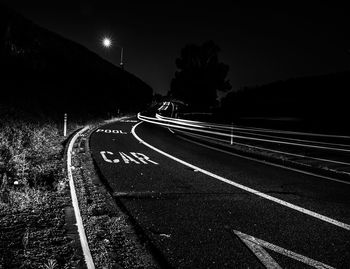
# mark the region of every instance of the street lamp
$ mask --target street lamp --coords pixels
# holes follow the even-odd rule
[[[106,37],[105,37],[102,41],[104,47],[109,48],[111,45],[111,39],[110,39]]]
[[[112,46],[112,42],[111,38],[107,37],[104,37],[102,40],[102,45],[106,48],[110,48]],[[120,65],[121,69],[124,69],[123,56],[123,47],[119,46],[117,46],[121,49],[120,60]]]

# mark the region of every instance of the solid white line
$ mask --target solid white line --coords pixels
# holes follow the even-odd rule
[[[350,185],[350,182],[337,179],[316,174],[314,173],[301,170],[294,168],[284,166],[266,161],[264,161],[257,159],[230,152],[222,149],[220,149],[194,141],[191,140],[183,137],[179,137],[179,138],[191,143],[195,144],[214,150],[228,154],[234,156],[253,161],[277,167],[282,168],[286,170],[289,170],[317,177],[337,182],[345,184]]]
[[[67,169],[68,175],[71,194],[72,202],[73,206],[79,234],[81,244],[86,264],[88,269],[94,269],[95,267],[89,247],[86,235],[84,228],[82,219],[81,214],[79,209],[79,205],[74,184],[72,172],[71,161],[71,156],[73,148],[73,146],[77,138],[85,131],[90,127],[86,126],[76,134],[74,136],[71,140],[68,148],[67,157]]]
[[[253,194],[271,201],[297,211],[331,224],[350,231],[350,225],[312,211],[293,204],[258,191],[249,187],[243,185],[220,176],[201,168],[191,164],[178,158],[167,153],[149,144],[143,140],[136,134],[135,129],[141,122],[133,126],[132,131],[133,136],[140,142],[146,146],[163,155],[197,171],[226,183],[238,188],[244,190]]]

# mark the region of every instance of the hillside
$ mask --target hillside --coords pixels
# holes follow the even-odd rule
[[[0,97],[0,103],[52,116],[57,116],[65,112],[83,115],[103,115],[116,111],[119,107],[122,111],[139,110],[151,101],[153,91],[148,85],[135,76],[104,60],[94,53],[78,44],[40,27],[12,10],[0,5],[0,66],[1,70],[0,77],[1,88]]]

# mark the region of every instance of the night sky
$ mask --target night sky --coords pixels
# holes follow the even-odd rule
[[[222,48],[219,59],[230,66],[229,78],[234,90],[246,86],[257,85],[287,78],[331,73],[350,69],[350,39],[349,35],[350,17],[346,8],[338,5],[331,6],[315,1],[306,1],[308,5],[287,4],[271,6],[257,6],[252,2],[246,5],[233,3],[237,1],[164,1],[160,2],[144,1],[56,1],[0,0],[38,24],[81,44],[108,60],[118,65],[119,61],[120,49],[115,46],[109,51],[101,47],[100,41],[103,36],[111,36],[114,43],[124,47],[125,59],[125,68],[139,77],[147,83],[157,92],[164,94],[169,90],[170,81],[176,69],[175,60],[184,45],[190,43],[199,44],[211,39]]]

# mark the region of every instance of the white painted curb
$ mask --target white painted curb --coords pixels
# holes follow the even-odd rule
[[[72,172],[71,162],[71,158],[73,147],[74,144],[77,138],[85,131],[90,127],[88,126],[84,127],[84,128],[74,135],[69,144],[67,155],[67,169],[68,175],[71,194],[72,202],[73,206],[79,234],[81,244],[86,264],[88,269],[95,269],[95,267],[89,247],[83,224],[82,218],[80,213],[79,206],[73,179]]]

